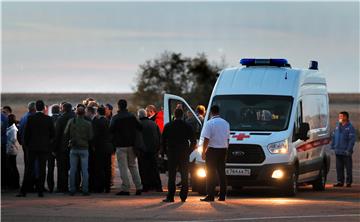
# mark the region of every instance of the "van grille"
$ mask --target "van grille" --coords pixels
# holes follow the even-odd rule
[[[263,150],[261,146],[257,145],[247,144],[230,144],[229,147],[227,155],[227,163],[249,163],[247,164],[256,163],[262,163],[265,159],[265,155]]]

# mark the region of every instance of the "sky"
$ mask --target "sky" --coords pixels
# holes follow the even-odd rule
[[[287,58],[292,66],[298,68],[307,68],[310,60],[318,60],[320,70],[327,77],[328,92],[360,92],[359,63],[359,1],[352,2],[193,2],[8,2],[2,2],[2,61],[1,84],[3,93],[10,92],[133,92],[140,64],[160,56],[164,51],[179,52],[186,56],[192,57],[200,53],[205,53],[211,62],[218,63],[224,58],[228,67],[240,66],[239,60],[246,57],[263,58]]]

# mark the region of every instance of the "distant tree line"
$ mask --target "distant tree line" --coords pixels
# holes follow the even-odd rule
[[[163,107],[163,96],[165,93],[174,94],[182,97],[193,107],[199,104],[207,105],[214,85],[216,81],[218,72],[225,67],[224,60],[219,64],[209,62],[205,54],[202,53],[192,58],[183,56],[181,53],[169,52],[166,51],[157,58],[147,61],[141,65],[137,77],[137,83],[135,87],[134,101],[136,101],[136,104],[143,107],[149,104],[154,104],[159,107]]]

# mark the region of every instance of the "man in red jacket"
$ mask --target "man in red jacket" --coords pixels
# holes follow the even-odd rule
[[[164,121],[163,112],[162,110],[158,112],[155,106],[156,105],[148,105],[146,108],[147,115],[149,119],[153,120],[157,124],[159,128],[161,133],[163,132],[164,125]]]

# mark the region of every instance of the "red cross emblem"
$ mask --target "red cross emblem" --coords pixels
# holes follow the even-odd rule
[[[243,133],[239,133],[238,135],[233,135],[232,138],[236,138],[238,140],[242,140],[246,138],[250,138],[250,136]]]

